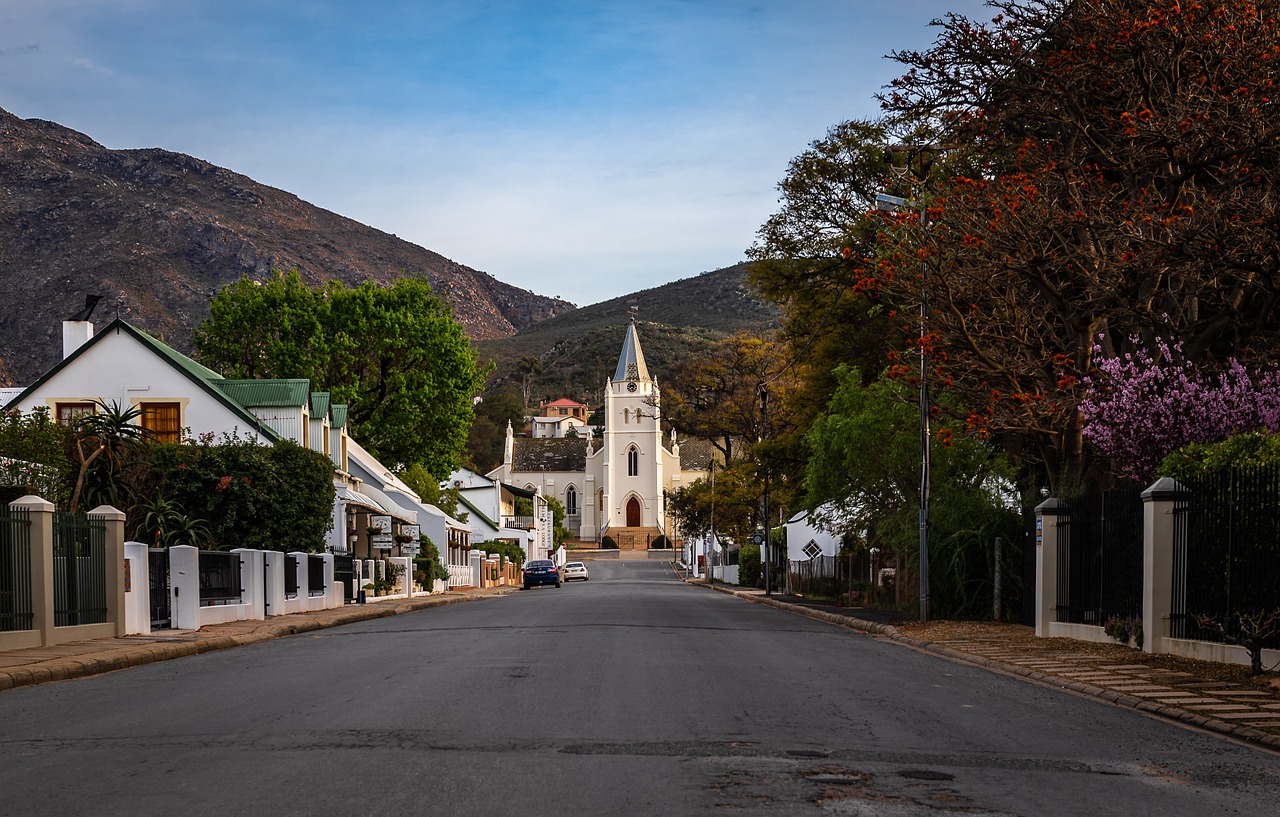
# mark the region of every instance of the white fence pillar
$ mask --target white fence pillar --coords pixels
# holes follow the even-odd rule
[[[1037,637],[1049,636],[1049,625],[1056,620],[1057,590],[1058,579],[1059,517],[1069,515],[1069,508],[1061,501],[1055,498],[1049,498],[1036,507],[1036,537],[1035,632]]]
[[[412,569],[412,559],[408,557],[388,557],[387,562],[399,568],[399,576],[393,583],[391,593],[396,594],[403,594],[407,597],[412,597],[413,582]]]
[[[294,579],[296,583],[297,592],[294,598],[286,600],[286,608],[289,613],[302,612],[307,611],[309,606],[309,593],[307,567],[308,567],[307,554],[303,552],[290,552],[285,555],[293,558]],[[288,570],[288,564],[286,559],[286,570]]]
[[[124,544],[124,551],[128,578],[125,595],[125,614],[126,634],[151,634],[149,548],[145,543],[129,541]]]
[[[198,616],[200,597],[198,558],[198,549],[191,546],[174,546],[169,548],[171,597],[170,601],[172,628],[183,630],[194,630],[199,628]]]
[[[482,574],[484,558],[485,554],[479,550],[473,550],[469,552],[470,563],[469,561],[471,577],[470,582],[472,587],[479,588],[483,586],[482,581]]]
[[[241,603],[247,607],[243,617],[252,620],[260,620],[265,619],[264,555],[262,551],[250,549],[238,548],[231,551],[241,557]]]
[[[1151,653],[1166,652],[1164,641],[1170,637],[1170,615],[1172,611],[1175,539],[1174,510],[1176,501],[1186,495],[1186,489],[1174,479],[1164,476],[1142,493],[1144,506],[1143,635],[1143,651]],[[1185,595],[1185,587],[1180,589]]]

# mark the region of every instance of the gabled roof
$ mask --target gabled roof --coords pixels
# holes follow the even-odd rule
[[[112,333],[125,333],[183,375],[195,386],[209,395],[243,421],[245,425],[272,442],[280,441],[282,437],[220,389],[217,385],[225,379],[218,373],[198,363],[121,319],[117,318],[67,356],[6,404],[5,408],[18,404],[63,370],[71,366],[94,346]]]
[[[635,322],[633,318],[628,327],[620,357],[612,381],[621,382],[632,380],[646,382],[651,380],[644,359],[641,349]]]
[[[567,398],[560,398],[553,401],[541,404],[545,407],[580,407],[587,408],[585,404],[577,402]]]
[[[212,384],[237,403],[246,407],[301,407],[307,405],[310,398],[310,381],[306,379],[285,379],[239,380],[219,379]]]
[[[458,499],[461,504],[465,506],[468,510],[482,521],[488,526],[496,531],[500,528],[496,523],[480,510],[464,496],[459,495]]]
[[[334,404],[330,406],[331,425],[336,429],[346,426],[348,415],[348,404]]]
[[[330,404],[330,392],[313,392],[311,395],[311,415],[312,419],[321,419],[328,415]]]

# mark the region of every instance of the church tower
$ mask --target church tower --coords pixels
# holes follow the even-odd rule
[[[660,392],[646,366],[634,318],[628,327],[616,369],[605,390],[604,472],[602,478],[603,508],[610,528],[660,527],[663,518],[664,454],[660,418]]]

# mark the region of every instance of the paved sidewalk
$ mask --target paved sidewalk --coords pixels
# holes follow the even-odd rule
[[[150,634],[72,642],[53,646],[0,652],[0,690],[81,677],[268,640],[273,638],[417,611],[434,607],[495,597],[512,592],[515,588],[501,587],[448,593],[405,599],[374,600],[364,605],[348,605],[342,608],[278,616],[267,620],[240,621],[203,627],[199,630],[159,630]]]
[[[1028,628],[998,628],[931,640],[917,637],[899,615],[871,609],[847,609],[782,595],[766,596],[763,591],[714,584],[715,590],[801,615],[885,638],[915,649],[1061,688],[1280,751],[1280,687],[1227,681],[1202,674],[1173,670],[1137,660],[1137,655],[1119,647],[1099,652],[1063,639],[1035,639],[1024,634],[1010,635],[1008,629],[1024,630]],[[1192,666],[1199,662],[1182,662]]]

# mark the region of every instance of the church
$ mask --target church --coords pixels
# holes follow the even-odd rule
[[[566,510],[565,524],[579,543],[594,547],[607,535],[623,551],[673,546],[675,520],[667,515],[665,496],[705,475],[709,465],[712,446],[698,439],[677,443],[674,431],[664,440],[659,386],[646,366],[634,317],[628,326],[615,372],[604,388],[603,434],[549,438],[517,437],[508,424],[502,465],[490,472],[487,477],[559,500]]]

